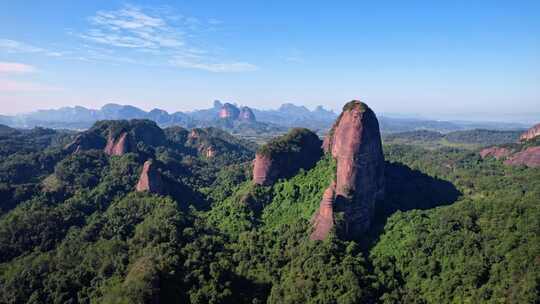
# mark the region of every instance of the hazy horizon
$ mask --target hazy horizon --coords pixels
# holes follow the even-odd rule
[[[377,112],[444,120],[512,121],[530,123],[540,120],[540,3],[533,1],[502,3],[490,1],[437,3],[427,1],[395,2],[382,4],[364,3],[319,4],[304,2],[243,3],[239,2],[216,3],[203,1],[171,5],[164,1],[106,1],[75,3],[66,0],[31,4],[6,2],[0,4],[0,114],[8,115],[69,106],[82,106],[96,109],[109,102],[132,105],[147,110],[158,108],[171,112],[210,108],[215,98],[257,108],[273,110],[286,101],[313,109],[317,104],[338,112],[343,104],[352,99],[364,100]]]
[[[487,116],[481,113],[426,113],[388,112],[377,112],[379,116],[408,119],[422,119],[429,120],[475,122],[494,122],[517,123],[533,125],[540,121],[540,113],[521,113],[493,115]],[[170,114],[177,112],[183,112],[187,113],[199,110],[210,109],[213,105],[213,101],[206,104],[199,103],[200,107],[192,110],[169,110],[158,107],[140,107],[129,103],[109,102],[103,103],[96,107],[91,107],[81,106],[91,110],[99,110],[104,106],[108,104],[115,104],[123,106],[134,106],[147,112],[156,109],[164,110]],[[12,116],[29,114],[41,110],[58,110],[65,107],[70,108],[76,107],[81,105],[69,105],[61,107],[38,109],[24,112],[8,113],[0,113],[0,115]],[[289,103],[298,106],[303,106],[312,111],[318,106],[323,106],[323,109],[333,111],[336,115],[341,112],[341,108],[337,109],[332,109],[324,105],[308,106],[301,103],[290,101],[286,101],[279,105]],[[248,104],[240,104],[233,101],[214,99],[224,103],[228,102],[240,106],[247,106],[259,110],[277,110],[280,106],[272,107],[255,107]]]

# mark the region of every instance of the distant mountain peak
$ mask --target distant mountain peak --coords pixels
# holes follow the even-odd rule
[[[294,112],[301,112],[305,113],[306,112],[311,112],[304,106],[298,106],[292,103],[285,103],[280,106],[279,111]]]
[[[222,108],[223,105],[220,100],[214,100],[213,104],[213,108],[218,110]]]
[[[240,110],[234,105],[230,103],[225,103],[221,108],[218,114],[218,117],[222,119],[229,119],[234,120],[238,119],[239,113],[240,115]]]
[[[108,103],[104,105],[101,108],[101,110],[108,109],[117,109],[122,107],[124,106],[116,103]]]

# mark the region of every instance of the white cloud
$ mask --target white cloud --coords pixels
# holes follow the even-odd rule
[[[190,40],[194,37],[200,38],[205,31],[214,31],[216,26],[222,23],[216,19],[203,19],[175,14],[168,8],[145,9],[131,5],[126,5],[120,9],[111,11],[99,11],[93,16],[87,19],[92,27],[78,34],[72,29],[68,29],[67,33],[84,39],[85,43],[80,46],[61,52],[31,45],[23,42],[7,39],[0,39],[0,50],[9,53],[21,53],[38,54],[53,57],[62,57],[66,59],[93,62],[109,62],[117,64],[124,63],[154,66],[166,65],[181,68],[198,69],[213,72],[239,72],[254,71],[259,68],[251,63],[235,60],[223,60],[218,53],[210,51],[208,47],[200,47]]]
[[[53,57],[59,57],[63,56],[63,52],[52,51],[42,48],[38,47],[18,41],[7,39],[0,39],[0,50],[9,53],[37,53]]]
[[[95,26],[86,33],[81,35],[82,38],[94,42],[115,47],[142,49],[158,49],[162,48],[175,49],[183,46],[182,31],[168,24],[167,17],[152,15],[135,6],[127,6],[119,10],[113,11],[98,11],[95,16],[89,18],[90,23]]]
[[[95,43],[111,50],[117,50],[121,49],[135,51],[146,54],[157,60],[165,60],[165,64],[181,68],[199,69],[211,72],[241,72],[258,70],[257,66],[250,63],[215,59],[219,56],[203,48],[197,47],[187,40],[205,27],[209,28],[222,23],[216,19],[208,19],[205,23],[198,18],[172,14],[167,10],[146,10],[132,5],[128,5],[118,10],[97,12],[95,16],[89,18],[92,28],[79,36],[90,43]]]
[[[219,63],[205,62],[200,59],[185,57],[175,57],[170,63],[174,66],[184,68],[199,69],[208,71],[213,72],[241,72],[254,71],[258,69],[258,67],[252,64],[245,62],[237,62]]]
[[[19,74],[30,73],[35,71],[35,69],[33,66],[21,63],[11,62],[0,62],[0,74]]]

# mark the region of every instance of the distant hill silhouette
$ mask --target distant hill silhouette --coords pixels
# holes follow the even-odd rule
[[[286,132],[288,128],[299,127],[308,128],[322,134],[330,128],[337,116],[334,112],[319,106],[312,110],[305,107],[289,103],[282,104],[278,109],[262,110],[216,100],[211,108],[197,110],[189,112],[179,112],[170,113],[164,110],[156,108],[148,112],[134,106],[111,103],[105,105],[100,109],[91,109],[80,106],[41,110],[12,116],[0,115],[0,123],[11,127],[24,128],[32,128],[37,126],[60,129],[89,129],[97,120],[140,119],[147,119],[155,121],[160,127],[179,126],[186,128],[203,127],[218,127],[236,133],[260,134],[266,132]],[[529,128],[527,124],[483,122],[458,122],[411,118],[395,118],[382,115],[379,119],[382,133],[390,133],[420,130],[436,131],[445,133],[455,131],[482,128],[504,130]],[[220,112],[225,106],[228,111],[239,112],[233,119],[220,119]]]

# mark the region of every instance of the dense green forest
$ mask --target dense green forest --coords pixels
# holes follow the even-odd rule
[[[163,130],[146,121],[117,123],[101,122],[88,132],[103,137],[107,130],[131,132],[137,140],[136,149],[120,156],[108,156],[100,148],[71,153],[64,147],[77,136],[69,132],[40,129],[29,130],[0,129],[0,303],[427,303],[539,303],[540,286],[540,168],[508,167],[494,159],[481,160],[476,151],[461,148],[395,144],[385,144],[386,199],[376,206],[376,220],[370,231],[358,239],[340,239],[334,233],[324,241],[310,241],[310,221],[335,171],[335,160],[324,155],[314,167],[269,186],[252,185],[251,164],[257,146],[216,129],[199,129],[195,137],[189,130],[174,127]],[[153,158],[169,190],[163,195],[134,192],[143,163]],[[141,135],[140,128],[154,130],[150,140]],[[217,152],[214,157],[202,152],[210,146]]]
[[[420,145],[429,148],[456,147],[474,149],[482,147],[518,142],[520,136],[524,130],[497,130],[475,129],[473,130],[455,131],[444,134],[436,131],[424,130],[409,131],[396,133],[385,134],[383,137],[384,142],[388,144],[407,144]]]

